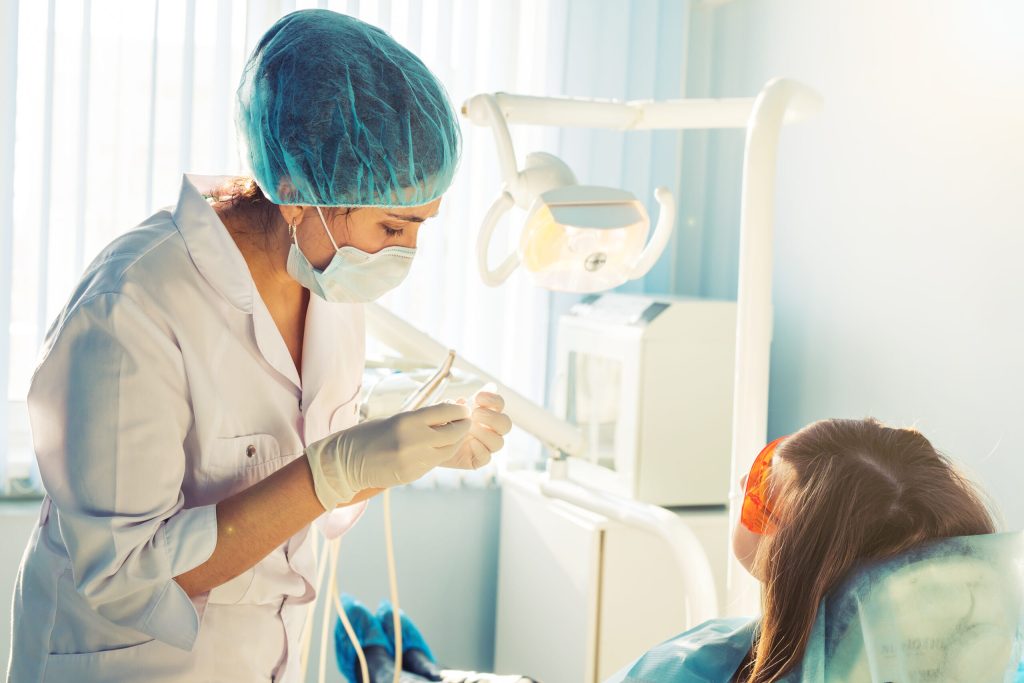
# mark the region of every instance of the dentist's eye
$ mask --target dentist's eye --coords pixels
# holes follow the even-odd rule
[[[398,237],[404,234],[404,228],[394,228],[386,225],[382,225],[382,229],[385,231],[386,235],[390,238]]]

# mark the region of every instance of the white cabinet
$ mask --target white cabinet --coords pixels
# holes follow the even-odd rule
[[[522,673],[545,683],[599,683],[653,646],[687,628],[683,587],[671,554],[657,536],[543,495],[538,488],[539,474],[514,473],[503,480],[495,660],[495,670]],[[724,561],[725,512],[704,517],[704,532],[709,539],[722,538],[721,555]]]
[[[579,428],[585,447],[568,460],[570,479],[615,495],[664,506],[695,506],[724,505],[728,500],[736,339],[736,306],[735,302],[605,294],[588,296],[559,319],[553,392],[554,413]]]

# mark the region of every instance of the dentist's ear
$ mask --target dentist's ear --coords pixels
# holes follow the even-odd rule
[[[279,205],[278,208],[287,226],[288,225],[297,225],[301,223],[304,217],[306,207],[295,205]]]

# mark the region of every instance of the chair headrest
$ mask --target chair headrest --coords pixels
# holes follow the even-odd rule
[[[912,550],[893,558],[861,567],[823,600],[804,660],[801,680],[837,681],[941,681],[945,683],[1001,683],[1013,681],[1024,652],[1024,532],[944,539]]]

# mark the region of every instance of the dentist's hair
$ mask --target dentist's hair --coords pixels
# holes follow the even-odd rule
[[[977,489],[918,431],[886,427],[873,419],[857,420],[832,419],[814,423],[780,443],[773,460],[773,509],[777,528],[762,539],[755,561],[756,572],[762,579],[762,623],[749,657],[735,679],[744,683],[773,683],[801,662],[822,599],[862,561],[886,558],[933,539],[995,532],[994,520]]]
[[[279,206],[268,199],[259,186],[252,177],[242,176],[228,178],[221,184],[204,195],[211,200],[221,217],[235,219],[240,223],[250,226],[252,232],[268,237],[276,231],[283,233],[286,226],[280,212]],[[326,207],[321,210],[329,220],[335,217],[349,214],[359,209],[350,207]]]
[[[219,211],[227,215],[241,219],[257,228],[261,232],[268,234],[273,230],[280,227],[278,224],[283,223],[278,207],[268,199],[252,177],[234,177],[228,179],[222,184],[209,192],[208,197],[213,200]]]

